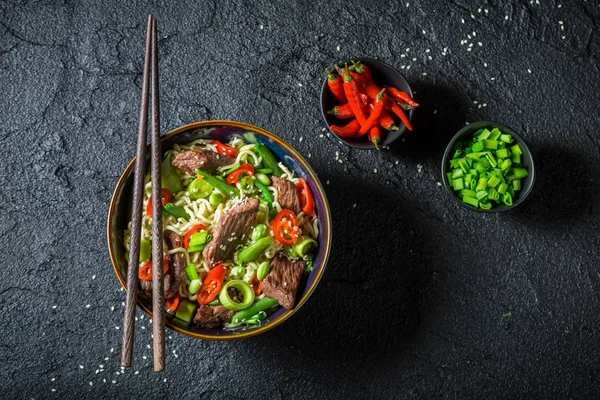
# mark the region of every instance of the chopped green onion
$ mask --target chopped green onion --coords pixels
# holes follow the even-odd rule
[[[520,191],[521,189],[521,180],[515,180],[512,182],[513,188],[516,191]]]
[[[508,187],[509,186],[505,183],[501,183],[497,190],[499,192],[497,193],[503,194],[505,193]]]
[[[200,288],[201,286],[201,282],[199,279],[195,279],[191,281],[189,285],[189,289],[188,289],[191,294],[196,294]]]
[[[474,206],[472,207],[477,207],[479,202],[476,198],[471,197],[467,196],[464,196],[462,200],[467,204]]]
[[[454,189],[455,190],[460,190],[464,188],[464,183],[463,178],[457,178],[459,179],[455,179],[452,181],[452,185]]]
[[[198,304],[187,299],[182,299],[179,305],[176,310],[175,317],[180,320],[189,323],[191,322],[195,313]]]
[[[142,262],[147,261],[151,259],[151,245],[149,240],[145,239],[141,238],[143,239],[140,239],[140,246],[139,261]]]
[[[488,192],[484,190],[477,192],[475,197],[480,201],[485,198],[488,197]]]
[[[518,143],[511,145],[514,141],[514,137],[510,134],[502,133],[500,129],[494,127],[491,131],[487,129],[481,129],[474,134],[471,141],[467,141],[456,143],[454,149],[454,155],[449,162],[450,167],[446,173],[446,177],[448,185],[459,199],[465,204],[487,210],[491,209],[494,203],[512,205],[515,193],[522,190],[523,180],[529,176],[528,170],[522,166],[522,149]]]
[[[482,177],[478,179],[479,180],[475,189],[477,191],[485,190],[487,186],[488,181],[486,178]]]
[[[514,167],[513,172],[515,179],[520,179],[524,178],[528,176],[528,172],[526,169],[522,168],[515,168]]]
[[[239,311],[249,307],[253,304],[255,296],[254,291],[250,285],[245,281],[236,279],[225,282],[219,293],[219,301],[227,309],[235,311]],[[234,289],[237,290],[236,299],[233,299],[230,294],[230,289]]]
[[[199,276],[195,268],[195,264],[191,264],[186,267],[186,271],[187,275],[190,280],[191,281],[200,279],[199,278]]]
[[[520,144],[516,144],[512,146],[511,147],[511,152],[514,154],[522,155],[523,153],[519,145]]]

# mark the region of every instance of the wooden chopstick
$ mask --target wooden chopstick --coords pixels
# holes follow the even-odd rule
[[[165,310],[164,291],[163,248],[161,174],[160,168],[161,160],[160,121],[158,65],[157,32],[157,22],[153,18],[152,35],[152,47],[151,92],[152,119],[151,140],[151,159],[152,203],[152,255],[153,287],[152,299],[153,317],[153,338],[154,372],[164,371],[165,365]]]
[[[152,17],[149,15],[146,39],[146,46],[142,87],[142,95],[138,127],[138,134],[135,169],[134,174],[134,188],[132,204],[132,220],[127,278],[127,285],[122,342],[121,365],[125,367],[131,367],[133,350],[137,291],[142,213],[144,193],[144,179],[146,171],[146,145],[148,114],[148,94],[150,62]]]

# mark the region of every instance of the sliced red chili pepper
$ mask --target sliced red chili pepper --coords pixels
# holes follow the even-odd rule
[[[241,174],[245,174],[250,176],[254,176],[254,169],[252,165],[248,163],[241,165],[238,169],[237,169],[229,174],[226,178],[226,182],[231,185],[235,184],[235,183],[239,182]]]
[[[262,281],[260,280],[255,276],[254,276],[250,284],[254,291],[255,295],[259,296],[262,292]]]
[[[198,224],[194,226],[185,234],[183,242],[185,250],[186,248],[187,250],[189,246],[189,242],[193,234],[198,232],[201,231],[205,231],[206,227],[202,224]]]
[[[369,131],[372,126],[376,125],[377,122],[383,110],[384,102],[384,91],[387,89],[383,88],[377,95],[373,105],[373,108],[368,118],[362,126],[358,133],[359,137],[363,135]]]
[[[328,86],[338,103],[342,104],[346,102],[343,86],[343,79],[339,75],[335,75],[326,67],[326,71],[328,78],[327,80]]]
[[[169,299],[165,299],[165,307],[167,312],[171,312],[171,313],[176,311],[181,300],[181,296],[177,292],[174,296]]]
[[[144,281],[148,281],[152,280],[153,276],[152,275],[152,261],[149,261],[143,265],[139,270],[138,273],[138,277],[139,279]],[[164,258],[163,262],[164,266],[164,273],[167,273],[169,267],[169,263],[167,258]]]
[[[168,189],[164,188],[162,190],[161,188],[162,196],[162,202],[163,208],[167,203],[171,202],[171,197],[172,197],[171,193]],[[152,217],[152,196],[150,196],[147,205],[146,209],[146,213],[148,217]]]
[[[204,305],[209,303],[216,298],[222,286],[227,270],[223,264],[219,264],[212,269],[207,275],[202,284],[202,285],[197,294],[197,300],[199,304]]]
[[[238,150],[232,147],[223,144],[219,141],[218,140],[214,142],[217,152],[224,155],[232,157],[236,156],[238,154]]]
[[[293,211],[289,210],[283,210],[275,216],[272,222],[273,233],[276,240],[284,245],[293,245],[297,241],[299,234],[299,227],[297,218]]]
[[[401,102],[407,103],[409,106],[413,107],[417,107],[420,105],[414,101],[406,92],[403,92],[393,87],[386,85],[383,86],[387,89],[388,89],[389,93],[390,96],[400,101]]]
[[[298,193],[300,199],[301,207],[306,216],[310,216],[314,215],[314,199],[312,195],[311,191],[306,181],[302,178],[300,178],[296,186]]]
[[[355,137],[360,128],[359,122],[355,118],[346,125],[344,126],[331,125],[330,128],[336,135],[345,138],[350,138]]]

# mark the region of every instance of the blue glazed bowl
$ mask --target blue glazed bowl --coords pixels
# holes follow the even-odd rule
[[[186,329],[173,325],[167,320],[166,326],[175,331],[194,338],[214,340],[232,340],[244,338],[259,334],[275,327],[290,317],[306,302],[321,278],[327,263],[331,248],[331,212],[323,188],[315,173],[303,157],[287,143],[272,133],[252,125],[231,121],[204,121],[186,125],[171,131],[162,138],[162,153],[172,148],[174,144],[184,144],[200,138],[215,139],[224,142],[229,141],[232,136],[239,135],[248,143],[262,143],[269,147],[276,157],[298,176],[305,179],[313,193],[320,231],[318,239],[319,246],[312,271],[299,289],[295,308],[291,310],[281,308],[266,319],[261,326],[240,331],[226,331],[221,328],[213,329],[199,327],[193,324]],[[114,191],[110,205],[107,224],[107,239],[111,261],[115,272],[122,286],[126,289],[127,262],[123,242],[123,233],[127,226],[132,194],[133,174],[135,159],[133,159],[122,174]],[[140,293],[137,300],[139,306],[152,318],[152,300]]]

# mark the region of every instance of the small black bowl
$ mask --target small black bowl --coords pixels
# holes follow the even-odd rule
[[[373,81],[380,86],[384,84],[395,87],[401,91],[407,92],[413,98],[413,94],[409,85],[405,78],[393,67],[385,63],[374,59],[363,58],[352,60],[359,61],[368,67],[372,73]],[[328,86],[326,76],[322,86],[321,97],[321,109],[322,115],[328,127],[331,125],[345,125],[349,121],[338,119],[332,115],[326,113],[335,106],[338,105]],[[336,135],[332,132],[341,142],[351,147],[359,149],[375,149],[375,146],[365,137],[354,139],[342,138]],[[387,146],[396,140],[405,132],[406,128],[401,122],[398,122],[399,130],[393,131],[388,131],[382,128],[382,146]],[[414,113],[414,110],[408,110],[407,115],[410,122]],[[340,63],[339,66],[343,67],[344,63]],[[351,65],[351,61],[347,62]]]
[[[444,186],[453,199],[462,206],[470,210],[486,213],[492,213],[506,211],[515,207],[524,201],[531,191],[535,180],[535,171],[534,162],[530,150],[522,138],[514,131],[508,127],[495,122],[483,121],[478,121],[470,124],[461,129],[450,141],[444,153],[442,161],[442,181]],[[515,193],[515,198],[511,207],[503,204],[494,205],[491,209],[487,210],[470,206],[462,202],[448,185],[446,174],[449,170],[449,162],[454,153],[456,143],[471,140],[474,133],[483,128],[489,129],[498,128],[504,133],[510,134],[520,146],[523,153],[522,158],[522,165],[529,173],[528,177],[523,181],[521,191]]]

